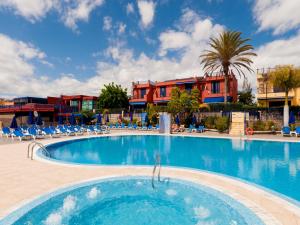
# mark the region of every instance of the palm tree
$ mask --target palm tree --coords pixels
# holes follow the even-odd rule
[[[225,85],[224,102],[227,103],[228,83],[229,74],[229,70],[232,69],[236,70],[240,76],[246,77],[243,69],[253,72],[250,66],[251,66],[252,61],[250,58],[257,55],[250,50],[254,49],[252,45],[246,43],[251,39],[241,39],[241,32],[231,31],[224,31],[217,38],[215,37],[210,38],[209,44],[211,48],[210,50],[206,50],[205,53],[200,56],[201,62],[204,68],[205,72],[214,72],[216,71],[224,73]]]
[[[285,93],[285,97],[284,116],[284,126],[288,126],[289,116],[288,95],[289,91],[290,91],[296,88],[300,87],[300,68],[295,68],[294,66],[290,65],[286,65],[282,66],[276,66],[274,70],[270,72],[270,80],[273,85],[273,87],[278,88],[284,91]]]

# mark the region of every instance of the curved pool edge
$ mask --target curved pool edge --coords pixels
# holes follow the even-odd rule
[[[260,196],[264,196],[267,200],[275,201],[275,205],[278,205],[279,209],[283,207],[289,211],[292,216],[294,216],[293,221],[300,221],[300,214],[299,207],[294,204],[296,202],[291,202],[283,196],[276,195],[273,191],[266,190],[266,188],[260,186],[243,180],[239,180],[238,178],[234,178],[227,176],[206,171],[198,171],[194,169],[186,168],[181,168],[176,167],[172,168],[167,169],[181,171],[185,170],[194,173],[198,173],[205,174],[205,176],[213,176],[218,179],[225,180],[225,182],[234,183],[240,185],[245,189],[252,189],[255,193],[253,197],[256,198]],[[83,165],[79,165],[68,163],[63,163],[60,161],[56,162],[41,158],[36,156],[37,161],[45,162],[49,164],[58,165],[66,167],[92,168],[109,170],[115,168],[128,169],[135,173],[136,169],[140,170],[141,169],[149,170],[147,176],[151,173],[149,169],[152,169],[152,167],[148,167],[124,166],[107,166]],[[115,133],[107,135],[98,135],[83,137],[79,137],[65,138],[47,141],[47,145],[49,144],[53,144],[57,142],[67,141],[71,141],[77,139],[82,139],[99,137],[110,136],[116,136],[139,135],[160,135],[162,134],[136,133],[131,133],[127,134],[121,133]],[[280,219],[286,217],[284,213],[280,212],[281,210],[273,212],[271,206],[271,214]],[[176,135],[179,136],[198,137],[202,138],[206,136],[191,135],[187,134],[185,135]],[[233,139],[228,137],[214,137],[216,138],[220,138]],[[207,138],[212,138],[211,136],[207,136]],[[281,223],[284,224],[292,224],[290,223]],[[239,138],[232,138],[235,139],[241,139]],[[256,139],[262,141],[262,139]],[[284,218],[283,221],[287,221]],[[176,136],[172,134],[171,136]],[[273,141],[278,141],[277,139]]]
[[[152,135],[161,136],[175,136],[186,137],[207,138],[226,139],[230,139],[252,141],[252,140],[257,141],[265,141],[267,140],[256,138],[249,140],[246,136],[242,138],[241,137],[215,136],[201,136],[193,134],[170,134],[148,133],[136,133],[120,133],[106,134],[99,136],[100,135],[84,136],[86,137],[81,136],[61,141],[56,141],[49,143],[45,145],[46,147],[53,144],[60,143],[65,143],[75,141],[73,140],[89,139],[105,137],[118,136]],[[226,177],[255,187],[271,194],[285,200],[300,209],[300,201],[299,201],[281,193],[258,184],[236,177],[221,173],[193,168],[188,167],[170,166],[164,166],[165,169],[166,167],[173,168],[179,168],[188,170],[197,171],[213,174]],[[48,163],[52,164],[59,165],[74,167],[124,167],[152,167],[154,166],[140,165],[133,165],[131,166],[114,164],[116,165],[106,164],[84,164],[65,161],[55,159],[47,157],[42,153],[40,148],[36,148],[34,152],[34,156],[37,160]],[[284,139],[272,139],[266,141],[270,141],[279,142],[283,142]],[[300,143],[294,140],[289,140],[286,142]]]
[[[212,194],[222,201],[225,202],[236,211],[240,214],[239,215],[245,219],[249,225],[255,224],[260,225],[277,225],[281,224],[271,216],[262,211],[255,206],[252,205],[245,201],[237,198],[212,187],[206,185],[197,181],[196,182],[189,179],[178,178],[170,177],[170,179],[176,183],[181,183],[190,186],[196,187],[197,189],[204,190],[208,193]],[[81,181],[65,185],[57,188],[27,201],[21,204],[14,208],[14,210],[4,217],[0,218],[0,223],[12,224],[18,220],[22,216],[32,209],[36,207],[49,199],[58,195],[81,187],[98,184],[103,182],[110,181],[133,179],[144,179],[151,180],[151,176],[140,176],[134,175],[130,176],[126,175],[127,176],[122,175],[122,176],[117,175],[115,176],[111,176],[95,178]]]
[[[252,211],[267,225],[287,224],[291,225],[294,223],[284,223],[280,222],[281,217],[278,218],[276,213],[268,211],[269,210],[252,201],[252,197],[256,199],[260,197],[266,197],[271,201],[276,200],[272,197],[268,196],[264,193],[258,195],[257,191],[250,186],[242,183],[238,184],[238,182],[236,181],[227,182],[231,179],[224,177],[220,176],[198,171],[191,171],[178,168],[165,168],[162,172],[162,176],[180,180],[192,182],[196,184],[202,185],[216,190],[230,197],[244,205]],[[59,189],[67,188],[74,185],[79,185],[84,182],[91,182],[97,180],[104,179],[108,179],[127,176],[127,177],[142,176],[148,176],[151,174],[152,168],[148,167],[141,168],[137,167],[132,167],[130,168],[126,167],[122,169],[129,170],[125,173],[117,173],[105,176],[95,177],[65,184],[61,186],[56,187],[47,192],[29,199],[27,199],[21,203],[11,208],[6,211],[3,217],[0,217],[0,220],[6,217],[6,216],[23,207],[27,204],[38,199],[39,198],[52,193]],[[239,187],[244,190],[249,190],[257,194],[256,196],[247,197],[240,194],[236,191]],[[297,213],[297,217],[300,221],[300,209],[295,209]],[[201,179],[201,177],[211,178],[211,180],[219,182],[212,182],[208,180]],[[277,208],[275,203],[275,209],[283,206],[282,202],[279,202]],[[227,187],[231,184],[238,185],[234,187],[231,186]],[[274,206],[272,201],[270,205]],[[287,207],[285,204],[285,208],[289,208],[291,206]],[[289,217],[288,216],[288,221],[291,221]],[[287,217],[286,213],[284,217]]]

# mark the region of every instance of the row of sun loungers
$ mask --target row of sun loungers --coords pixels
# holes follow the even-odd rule
[[[149,131],[154,130],[159,130],[159,125],[154,126],[150,125],[149,126],[143,125],[144,126],[139,126],[136,124],[128,124],[127,126],[123,123],[119,124],[117,123],[115,124],[111,124],[109,125],[109,129],[120,129],[137,130]]]
[[[50,137],[50,138],[62,136],[82,135],[86,133],[90,135],[95,134],[106,134],[110,132],[107,126],[96,126],[91,125],[87,126],[80,126],[76,125],[76,126],[59,125],[55,127],[54,126],[42,127],[35,126],[27,127],[20,127],[16,129],[11,129],[7,127],[3,127],[1,132],[0,132],[2,136],[6,136],[7,138],[11,137],[12,139],[17,138],[21,141],[24,139],[32,139]]]
[[[291,131],[291,128],[287,126],[285,127],[283,127],[281,131],[281,134],[284,136],[291,136],[293,135],[297,137],[300,137],[300,126],[296,127],[294,131]]]

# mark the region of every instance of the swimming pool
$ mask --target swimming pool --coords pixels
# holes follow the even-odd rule
[[[47,147],[52,159],[70,163],[105,165],[154,165],[154,157],[157,153],[161,155],[162,165],[184,167],[205,170],[220,173],[242,179],[265,187],[280,193],[298,201],[300,200],[300,143],[267,141],[259,141],[257,140],[247,141],[236,139],[190,137],[176,136],[147,135],[127,135],[123,136],[116,136],[92,138],[73,140],[64,142],[56,143]]]
[[[111,224],[134,225],[140,225],[144,224],[151,225],[223,225],[263,225],[263,223],[255,214],[240,203],[229,197],[219,192],[208,187],[180,180],[173,179],[163,182],[157,183],[154,190],[151,185],[151,179],[147,177],[120,177],[94,181],[89,182],[62,189],[38,199],[18,210],[3,220],[2,223],[8,225],[12,223],[16,225],[31,224],[58,225],[64,224],[81,225],[89,224],[113,225]]]

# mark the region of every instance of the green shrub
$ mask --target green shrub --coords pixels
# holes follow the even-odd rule
[[[270,120],[268,121],[263,121],[259,120],[254,122],[253,122],[252,126],[249,126],[254,129],[252,130],[259,131],[272,131],[274,127],[274,130],[277,130],[277,127],[275,123],[273,123],[275,122]]]
[[[215,116],[209,116],[204,119],[204,124],[206,128],[210,129],[214,129],[216,128],[215,124],[215,120],[218,118]]]
[[[219,132],[223,132],[227,130],[228,130],[229,126],[229,121],[228,117],[222,116],[224,117],[220,117],[216,118],[215,122],[215,126],[216,128]]]

